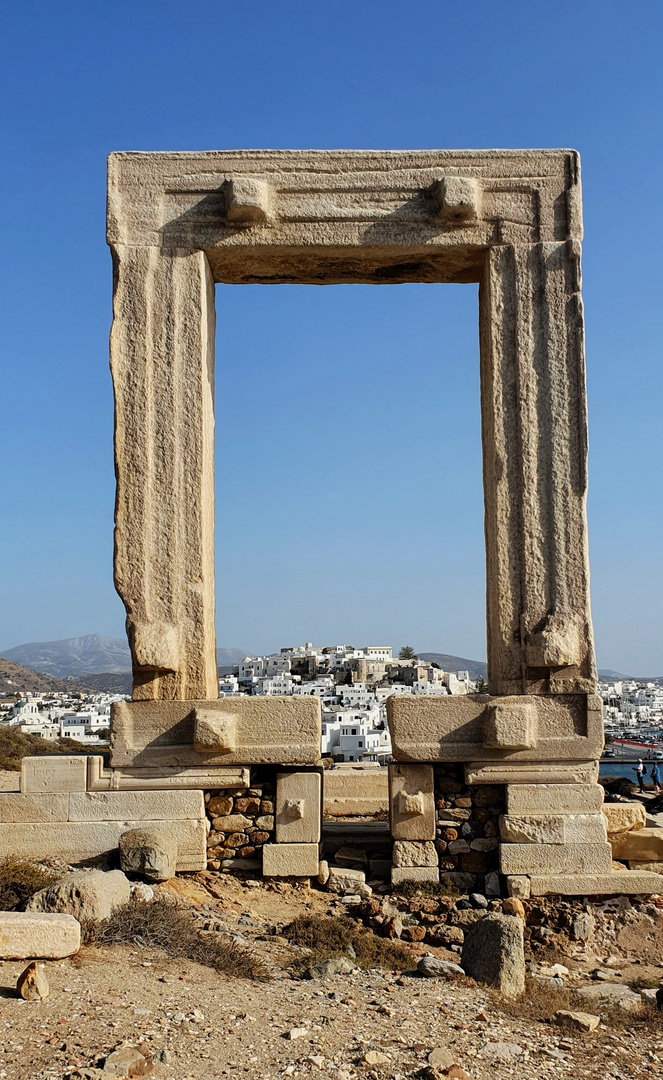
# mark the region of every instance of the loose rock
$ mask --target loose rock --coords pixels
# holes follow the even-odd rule
[[[597,1028],[600,1021],[600,1017],[596,1015],[580,1011],[558,1010],[555,1017],[558,1024],[566,1029],[585,1032],[589,1032],[593,1031]]]
[[[417,968],[420,973],[427,977],[436,977],[449,978],[458,975],[465,975],[464,969],[459,965],[430,956],[424,956],[418,961]]]
[[[17,992],[24,1000],[40,1000],[48,997],[50,990],[49,984],[44,969],[44,964],[35,961],[29,964],[20,975],[17,982]]]
[[[525,964],[522,920],[509,916],[491,912],[481,920],[466,929],[462,952],[461,964],[466,973],[477,980],[494,986],[506,997],[518,997],[525,989]]]
[[[43,912],[55,912],[68,914],[80,921],[103,921],[109,918],[113,910],[128,903],[130,898],[130,882],[121,870],[106,872],[94,871],[78,871],[68,874],[59,881],[34,895],[26,906],[26,911]]]

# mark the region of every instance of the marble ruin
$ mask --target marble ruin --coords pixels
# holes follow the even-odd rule
[[[663,893],[663,878],[650,870],[659,848],[644,834],[635,855],[648,869],[613,868],[613,852],[629,860],[628,827],[611,842],[597,774],[603,735],[591,623],[586,515],[587,438],[580,260],[582,229],[579,155],[569,150],[497,151],[266,151],[112,154],[108,171],[108,239],[114,263],[114,317],[111,338],[111,364],[116,404],[116,476],[115,583],[124,604],[133,665],[133,700],[113,707],[110,769],[99,758],[27,759],[19,794],[0,795],[0,852],[41,854],[55,843],[72,860],[114,849],[125,830],[166,828],[178,839],[177,869],[203,869],[211,855],[221,869],[251,865],[267,875],[315,876],[320,869],[321,807],[320,704],[316,698],[218,698],[214,612],[214,283],[391,284],[406,282],[479,283],[482,430],[487,572],[488,695],[389,698],[388,715],[396,764],[390,766],[390,821],[394,841],[392,880],[437,880],[441,874],[461,885],[479,881],[492,895]],[[493,824],[467,844],[454,827],[471,818]]]

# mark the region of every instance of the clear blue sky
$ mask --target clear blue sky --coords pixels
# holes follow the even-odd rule
[[[590,529],[593,605],[599,664],[633,673],[663,673],[661,272],[663,7],[657,2],[601,0],[255,0],[243,4],[141,0],[109,3],[24,1],[4,8],[1,73],[3,112],[2,219],[2,528],[0,532],[0,647],[87,633],[123,635],[123,609],[112,588],[112,401],[106,354],[111,307],[111,265],[104,238],[105,156],[113,150],[198,150],[236,148],[411,148],[576,147],[582,154],[585,216],[584,282],[590,405]],[[220,645],[266,651],[301,639],[403,645],[483,658],[485,647],[476,295],[475,286],[225,287],[218,289],[218,319],[224,339],[217,356],[217,621]]]

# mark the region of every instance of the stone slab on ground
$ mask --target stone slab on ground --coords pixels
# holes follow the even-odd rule
[[[604,788],[596,783],[543,783],[537,784],[520,783],[507,785],[506,790],[507,815],[552,814],[562,814],[571,813],[582,814],[600,812],[603,806]]]
[[[663,875],[638,871],[625,870],[622,872],[614,871],[608,874],[593,875],[589,874],[556,875],[552,874],[544,875],[538,874],[530,876],[531,896],[552,895],[640,895],[663,894]]]
[[[70,915],[80,921],[100,921],[107,920],[113,911],[129,902],[131,893],[129,881],[121,870],[105,872],[98,870],[91,871],[79,871],[68,874],[58,881],[35,894],[28,902],[27,910],[38,912],[58,912]]]
[[[575,994],[584,1001],[596,1008],[615,1007],[630,1012],[639,1012],[642,1008],[642,1000],[640,994],[635,992],[625,985],[617,983],[598,983],[591,986],[580,987],[575,990]]]
[[[503,843],[500,848],[500,872],[506,875],[539,874],[587,874],[592,875],[609,873],[612,865],[612,851],[609,843],[581,844],[549,844],[539,843],[519,844]]]
[[[263,849],[263,876],[268,877],[310,877],[317,876],[319,868],[319,845],[315,843],[285,843],[281,844],[264,844]]]
[[[76,953],[80,949],[81,935],[81,928],[79,923],[71,914],[30,912],[0,912],[0,959],[15,960],[34,959],[59,959]]]
[[[56,851],[61,858],[73,863],[95,858],[117,849],[121,834],[129,829],[143,828],[144,821],[118,821],[39,823],[0,823],[0,858],[10,855],[28,859],[42,859]],[[203,820],[161,821],[160,826],[170,831],[178,842],[178,871],[197,871],[206,869],[206,830]]]

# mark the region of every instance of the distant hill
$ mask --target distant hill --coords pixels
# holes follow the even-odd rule
[[[48,675],[42,674],[17,664],[6,658],[0,657],[0,693],[6,694],[27,693],[36,693],[61,692],[71,689],[71,684],[61,680],[57,680]]]
[[[3,656],[17,664],[56,678],[74,677],[78,679],[88,675],[101,675],[131,673],[131,658],[127,640],[110,638],[97,634],[72,638],[52,641],[28,643],[3,650]],[[242,649],[217,649],[218,665],[224,667],[235,665],[248,654]]]
[[[4,651],[4,655],[17,663],[55,677],[80,676],[90,673],[127,672],[131,670],[130,653],[126,641],[110,638],[97,634],[92,634],[80,637],[44,642],[27,643]]]
[[[487,664],[484,662],[477,661],[448,654],[443,654],[431,652],[419,652],[418,655],[420,659],[428,663],[437,663],[444,671],[455,673],[460,670],[468,670],[471,680],[475,680],[480,677],[487,680]]]

